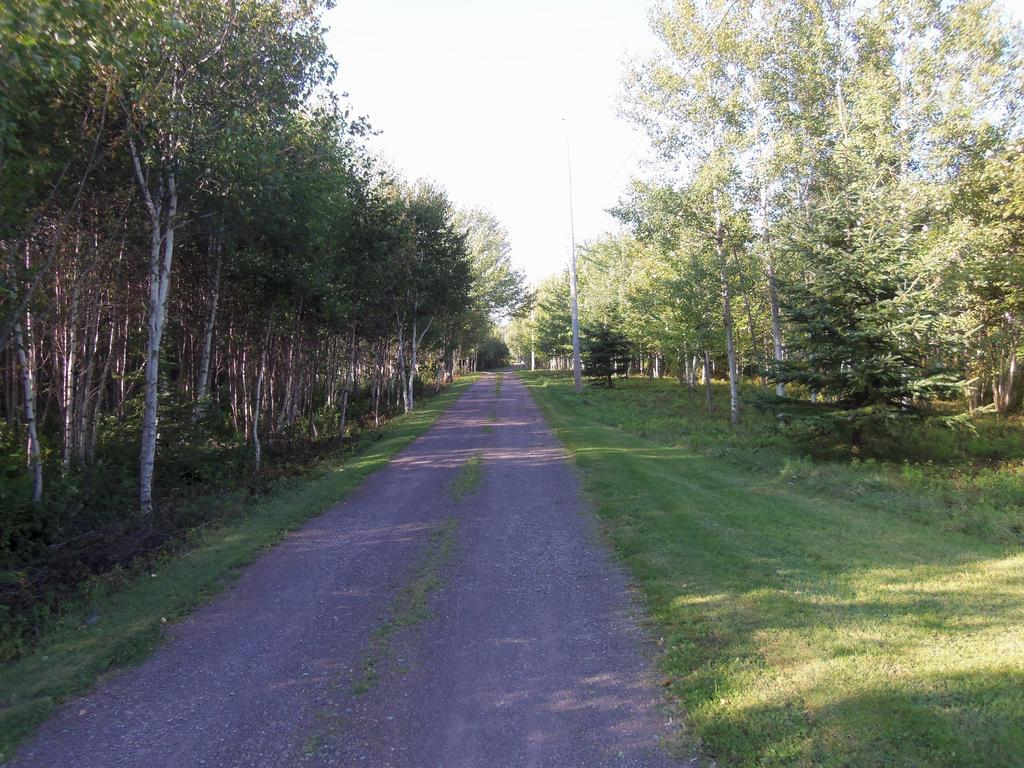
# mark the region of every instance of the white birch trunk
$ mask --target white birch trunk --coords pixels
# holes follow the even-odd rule
[[[410,338],[411,352],[409,368],[407,372],[406,391],[406,411],[409,412],[413,411],[415,406],[414,399],[414,386],[417,364],[418,340],[418,323],[414,314],[412,326],[412,332]]]
[[[686,346],[684,343],[682,351],[678,355],[678,360],[676,372],[677,380],[680,386],[686,385],[689,380],[689,357]]]
[[[28,464],[33,480],[32,504],[39,504],[42,497],[42,471],[41,456],[35,411],[35,392],[33,367],[29,361],[21,324],[19,320],[14,324],[13,332],[17,355],[18,363],[21,369],[23,390],[24,413],[28,435]]]
[[[272,323],[268,321],[268,325],[261,354],[260,365],[255,386],[253,415],[252,420],[252,432],[254,447],[254,473],[258,474],[260,470],[262,454],[259,432],[259,422],[262,405],[262,393],[267,365],[268,351]]]
[[[74,370],[76,365],[78,308],[79,300],[78,276],[76,274],[72,287],[70,311],[65,335],[64,366],[64,374],[61,400],[63,413],[63,436],[62,471],[66,473],[70,466],[70,461],[73,443],[74,423]],[[76,260],[80,257],[79,248],[76,243]]]
[[[774,360],[776,364],[781,364],[784,358],[783,341],[781,323],[781,317],[774,263],[770,249],[770,238],[768,224],[768,204],[766,188],[762,185],[760,192],[760,202],[762,214],[762,241],[764,249],[765,271],[768,288]],[[785,397],[785,384],[781,382],[776,382],[776,396]]]
[[[166,213],[162,211],[164,186],[162,182],[156,201],[150,194],[137,152],[133,145],[132,152],[138,178],[150,213],[151,223],[151,235],[146,357],[145,364],[144,403],[140,452],[140,509],[143,514],[150,514],[153,509],[153,475],[158,432],[158,399],[160,346],[165,325],[174,249],[175,221],[177,206],[176,178],[173,171],[166,174]]]
[[[723,309],[723,320],[725,328],[727,351],[730,394],[730,423],[736,425],[739,420],[739,387],[731,301],[731,293],[728,276],[724,240],[724,226],[715,193],[715,248],[719,264]]]
[[[784,359],[784,352],[780,309],[778,297],[777,284],[772,259],[768,255],[766,270],[769,292],[770,309],[774,359],[777,364],[781,364]],[[776,394],[780,397],[785,397],[785,383],[779,382],[776,385]]]
[[[411,361],[410,368],[408,372],[408,394],[407,401],[408,405],[407,410],[411,412],[414,408],[414,384],[415,378],[418,373],[418,350],[431,326],[433,321],[433,317],[431,317],[422,332],[418,332],[417,320],[413,319],[412,335],[410,340],[411,344]]]
[[[349,359],[344,381],[344,389],[341,400],[338,435],[339,441],[343,441],[346,433],[347,410],[350,398],[357,375],[357,359],[358,349],[356,327],[353,323],[350,336]]]
[[[211,291],[203,339],[197,386],[197,401],[202,402],[209,392],[210,367],[213,337],[218,307],[222,259],[221,245],[216,235],[211,232],[208,249],[212,262],[211,285]]]
[[[712,397],[711,374],[711,363],[709,350],[705,349],[703,355],[703,374],[706,399],[706,404],[708,412],[712,411],[713,401]]]
[[[399,383],[400,395],[400,401],[404,408],[405,412],[409,412],[411,408],[408,395],[408,390],[406,386],[406,368],[405,345],[403,323],[400,319],[398,323],[397,340],[397,375]],[[389,394],[392,385],[389,382]]]
[[[78,421],[78,427],[76,431],[76,445],[79,463],[84,464],[86,459],[88,444],[88,417],[90,410],[97,355],[98,351],[100,319],[101,312],[98,305],[93,318],[92,328],[86,346],[86,369],[82,378],[80,398],[77,417]]]
[[[1001,360],[1001,367],[994,372],[992,388],[993,394],[993,402],[998,412],[1003,413],[1009,411],[1014,403],[1014,387],[1017,377],[1017,356],[1015,350],[1011,350],[1008,357]]]

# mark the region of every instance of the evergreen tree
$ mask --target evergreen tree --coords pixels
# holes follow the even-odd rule
[[[936,398],[955,395],[962,384],[939,364],[935,331],[939,322],[936,298],[936,281],[928,279],[915,255],[913,228],[890,186],[862,189],[852,185],[795,228],[791,245],[804,267],[803,279],[785,284],[783,309],[791,330],[790,359],[778,367],[778,381],[800,383],[831,401],[834,420],[851,426],[850,441],[856,444],[867,425],[920,413],[920,405]]]
[[[609,323],[601,322],[584,327],[582,337],[582,355],[586,374],[609,388],[613,387],[613,376],[625,372],[628,363],[630,348],[628,338]]]

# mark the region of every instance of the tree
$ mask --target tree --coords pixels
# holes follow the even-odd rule
[[[833,401],[842,421],[851,425],[853,443],[858,445],[863,427],[914,413],[918,403],[955,395],[963,385],[941,362],[935,341],[938,322],[937,285],[920,267],[896,201],[882,188],[862,190],[849,187],[825,209],[817,211],[810,227],[794,234],[793,242],[805,267],[805,280],[786,286],[786,315],[793,330],[791,340],[794,356],[781,367],[780,381],[797,382]]]
[[[590,326],[585,326],[583,336],[583,357],[587,375],[596,379],[609,388],[613,388],[613,377],[625,372],[629,355],[629,344],[626,336],[607,323],[598,323]]]
[[[676,364],[684,370],[684,377],[691,389],[695,387],[698,367],[702,369],[707,408],[712,409],[711,382],[713,360],[729,352],[725,345],[724,319],[721,310],[721,262],[706,227],[708,213],[707,196],[699,187],[676,188],[637,184],[629,201],[617,213],[631,227],[648,254],[639,272],[661,276],[657,290],[639,281],[637,287],[644,286],[638,295],[667,328],[663,343],[675,350]],[[736,218],[736,231],[743,237],[742,218]],[[649,329],[652,320],[648,317],[637,323]],[[726,276],[732,278],[732,270]]]
[[[656,179],[638,187],[619,213],[639,240],[654,245],[651,258],[636,260],[631,273],[652,275],[673,262],[683,283],[676,292],[652,286],[625,299],[622,322],[641,317],[669,293],[685,311],[674,320],[682,347],[698,342],[705,354],[705,380],[718,352],[701,328],[721,335],[730,382],[731,419],[738,417],[740,377],[745,373],[775,380],[780,397],[787,382],[806,384],[805,396],[863,400],[832,381],[832,394],[820,393],[812,380],[814,367],[850,373],[854,360],[829,359],[832,342],[810,331],[811,305],[829,304],[838,322],[860,312],[861,300],[847,296],[850,316],[841,317],[842,297],[825,298],[828,271],[847,274],[849,261],[860,258],[872,269],[901,273],[905,283],[859,287],[890,302],[898,294],[903,329],[884,336],[895,359],[914,362],[909,393],[894,393],[889,403],[952,396],[951,378],[930,379],[932,371],[950,371],[954,380],[971,380],[972,403],[1006,410],[1018,403],[1019,292],[1012,216],[1003,202],[1013,196],[998,171],[1020,133],[1022,33],[991,3],[892,0],[868,6],[852,2],[694,2],[668,4],[653,15],[653,27],[665,46],[660,54],[628,72],[626,112],[648,131],[662,160]],[[717,276],[721,319],[711,323],[685,282],[708,291],[711,267]],[[853,335],[837,344],[855,346],[864,331],[857,323],[887,325],[880,315],[832,325],[835,333]],[[629,334],[634,343],[664,344],[639,332]],[[876,215],[890,205],[875,229],[861,217]],[[930,342],[922,347],[915,335],[926,327]]]
[[[927,238],[927,247],[943,276],[941,337],[948,340],[951,362],[963,371],[968,384],[969,403],[972,408],[990,407],[1004,413],[1021,407],[1019,358],[1024,341],[1024,202],[1024,166],[1019,145],[1011,144],[1007,149],[992,152],[964,172],[949,201],[949,226],[938,228]]]
[[[492,337],[485,340],[480,344],[478,354],[479,368],[483,370],[489,370],[507,367],[509,363],[510,352],[508,347],[502,339],[497,337]]]
[[[209,0],[185,0],[176,4],[166,16],[152,16],[146,6],[133,7],[132,22],[138,47],[133,65],[121,87],[132,165],[149,219],[150,237],[145,400],[140,451],[140,506],[144,514],[153,509],[153,471],[157,440],[160,347],[164,332],[179,214],[179,201],[206,183],[211,150],[219,133],[230,130],[241,114],[273,121],[297,106],[329,68],[319,31],[319,6],[306,5],[303,13],[285,13],[283,6],[252,1],[228,6]]]
[[[569,291],[569,279],[568,270],[545,279],[538,285],[534,319],[537,350],[548,359],[551,368],[567,369],[572,353],[571,314]]]
[[[466,243],[466,235],[458,231],[453,219],[454,213],[446,195],[441,190],[422,182],[408,192],[407,203],[413,238],[406,263],[406,277],[398,307],[400,366],[405,366],[403,323],[409,323],[409,356],[406,374],[405,407],[408,412],[413,410],[413,384],[418,371],[418,349],[436,319],[454,309],[463,307],[468,301],[471,282],[471,268]]]
[[[57,593],[56,586],[129,561],[137,547],[149,548],[157,520],[145,513],[165,505],[158,539],[174,538],[175,505],[207,483],[227,487],[263,482],[283,441],[303,449],[288,456],[317,455],[363,427],[382,422],[418,394],[416,370],[440,370],[449,342],[465,347],[447,369],[451,377],[475,365],[475,349],[491,334],[490,314],[513,313],[521,298],[521,277],[511,266],[503,230],[492,217],[457,226],[445,192],[438,184],[407,186],[396,171],[384,171],[361,144],[368,127],[321,90],[335,70],[324,43],[321,2],[180,0],[162,5],[143,0],[86,0],[74,3],[12,1],[0,9],[0,418],[5,505],[0,521],[5,568],[38,570],[40,553],[59,551],[65,565],[25,584],[25,605]],[[466,242],[470,229],[478,242],[471,257]]]
[[[730,420],[734,425],[740,419],[739,375],[734,324],[734,290],[731,275],[734,268],[736,235],[729,222],[743,212],[739,169],[741,155],[749,143],[750,109],[743,95],[747,86],[752,17],[749,8],[734,9],[735,3],[702,3],[688,0],[663,9],[654,17],[654,29],[668,51],[631,73],[631,115],[646,129],[667,160],[680,165],[679,153],[685,151],[691,191],[700,196],[699,208],[706,221],[698,228],[709,240],[717,261],[730,390]]]
[[[506,231],[493,214],[482,209],[457,210],[453,217],[453,226],[457,232],[464,233],[470,268],[470,291],[466,308],[462,313],[449,314],[443,324],[441,334],[444,341],[444,377],[450,380],[454,367],[454,357],[458,348],[470,349],[490,336],[496,324],[520,314],[528,299],[524,276],[512,263],[510,254],[511,248]]]

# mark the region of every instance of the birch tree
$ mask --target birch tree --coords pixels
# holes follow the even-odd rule
[[[251,120],[251,115],[271,120],[293,108],[312,86],[311,80],[325,72],[322,41],[318,42],[317,6],[286,10],[284,6],[254,2],[226,5],[208,0],[178,0],[163,19],[147,15],[145,5],[136,19],[137,67],[125,85],[122,98],[133,170],[149,219],[147,347],[140,452],[140,508],[144,514],[153,511],[153,471],[158,434],[159,362],[171,284],[180,199],[187,199],[210,180],[208,167],[215,136],[240,119]]]
[[[731,212],[740,209],[739,166],[742,153],[750,145],[750,108],[745,98],[747,51],[753,20],[747,7],[733,3],[688,1],[661,9],[654,17],[654,30],[666,47],[663,54],[641,66],[629,76],[629,114],[646,128],[665,161],[686,179],[692,180],[709,199],[708,220],[701,229],[709,236],[718,264],[720,297],[730,389],[730,422],[737,423],[740,415],[739,376],[734,326],[732,274],[735,237],[728,231]]]

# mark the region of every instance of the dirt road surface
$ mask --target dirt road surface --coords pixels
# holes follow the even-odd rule
[[[621,767],[654,768],[683,765],[659,746],[672,730],[663,712],[625,579],[598,540],[594,521],[581,496],[578,478],[521,383],[512,375],[487,375],[471,387],[431,429],[348,497],[246,568],[230,590],[168,631],[168,640],[145,663],[103,681],[92,692],[64,705],[10,765],[31,768],[359,766],[405,768]]]

